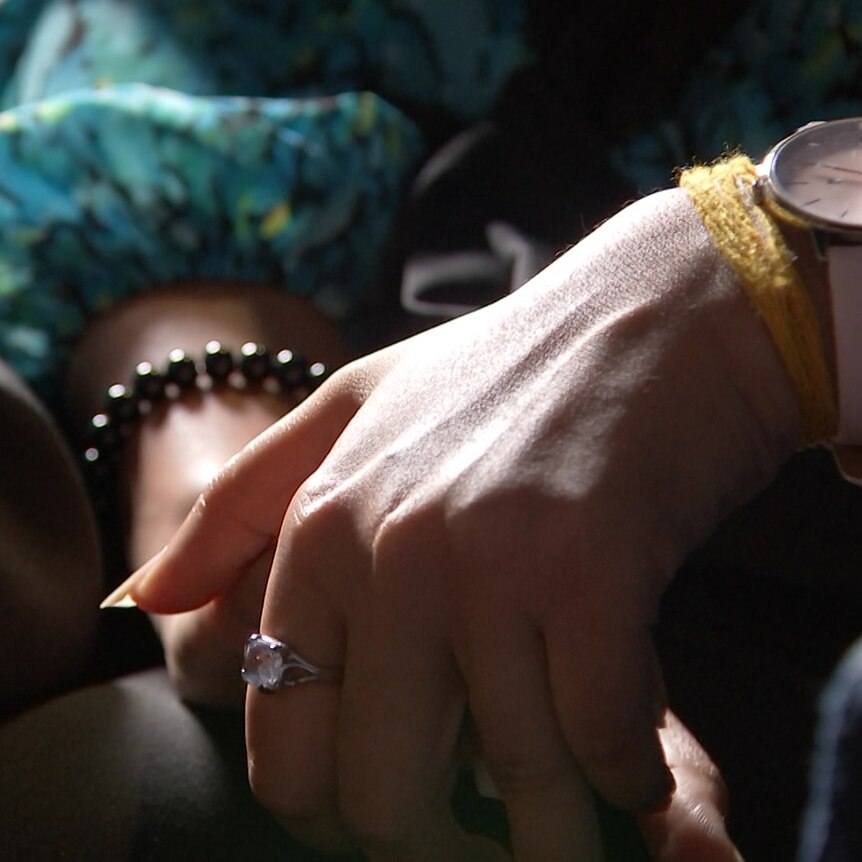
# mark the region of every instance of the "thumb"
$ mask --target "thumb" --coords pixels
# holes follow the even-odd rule
[[[727,808],[727,795],[725,786],[715,765],[690,732],[673,713],[666,712],[666,725],[659,731],[667,762],[675,778],[676,790],[668,807],[660,812],[638,815],[640,829],[652,857],[657,862],[742,862],[742,858],[727,833],[724,820]]]
[[[361,403],[348,387],[332,388],[333,378],[312,396],[249,443],[241,452],[228,462],[202,494],[168,545],[130,576],[102,603],[102,607],[136,604],[147,612],[161,614],[184,612],[201,606],[232,587],[258,557],[269,551],[276,542],[286,510],[298,487],[317,469]]]

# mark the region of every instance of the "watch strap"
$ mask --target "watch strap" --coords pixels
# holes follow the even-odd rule
[[[758,170],[747,156],[735,155],[708,166],[696,166],[681,172],[679,186],[686,192],[719,251],[727,262],[770,334],[797,396],[800,410],[800,445],[807,445],[833,438],[837,424],[837,407],[832,376],[824,355],[822,333],[813,297],[795,266],[795,259],[773,217],[755,196]]]
[[[839,404],[839,424],[835,442],[846,444],[862,444],[862,245],[834,245],[829,247],[827,253],[834,342],[835,367]]]
[[[839,405],[839,425],[832,448],[836,463],[844,479],[862,485],[862,245],[832,245],[827,249],[834,344],[835,366]]]

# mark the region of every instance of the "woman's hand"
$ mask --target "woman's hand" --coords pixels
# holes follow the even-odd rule
[[[673,713],[668,710],[660,735],[665,759],[674,777],[676,789],[669,806],[662,811],[638,815],[639,826],[652,859],[656,862],[741,862],[741,857],[727,834],[724,821],[727,809],[727,793],[718,769],[691,733]]]
[[[134,576],[130,592],[145,610],[173,613],[200,606],[236,587],[253,560],[277,543],[260,626],[318,665],[344,667],[342,684],[317,683],[266,696],[252,689],[246,703],[251,783],[264,803],[309,840],[325,844],[333,834],[356,837],[372,859],[477,858],[452,818],[448,796],[465,709],[470,709],[492,775],[506,805],[517,860],[597,859],[595,825],[586,802],[590,785],[614,805],[643,810],[662,805],[673,789],[656,729],[665,706],[650,631],[661,594],[687,549],[707,535],[728,509],[767,482],[798,436],[797,406],[776,352],[681,192],[647,198],[611,220],[512,297],[347,366],[306,402],[254,441],[211,484],[165,552]]]
[[[227,282],[193,281],[142,293],[93,320],[77,345],[71,361],[69,404],[81,417],[95,413],[109,384],[130,378],[137,364],[144,358],[157,366],[177,347],[196,357],[209,340],[218,340],[235,353],[248,341],[261,343],[275,350],[285,347],[334,368],[344,363],[350,355],[340,330],[309,303],[272,286]],[[299,402],[302,390],[275,393],[262,389],[239,390],[219,386],[210,392],[186,392],[182,398],[155,406],[141,422],[126,446],[120,472],[121,492],[117,505],[129,514],[125,548],[133,567],[145,562],[171,539],[201,492],[234,454]],[[173,684],[184,699],[209,705],[243,707],[245,687],[238,675],[245,638],[259,627],[264,591],[275,547],[274,542],[247,566],[233,587],[203,607],[169,617],[153,617]]]

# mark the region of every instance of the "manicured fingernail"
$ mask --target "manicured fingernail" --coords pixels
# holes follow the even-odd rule
[[[135,601],[131,596],[129,591],[130,589],[129,581],[128,579],[108,595],[100,604],[100,609],[117,608],[133,608],[138,606]]]
[[[137,604],[131,595],[132,589],[143,581],[165,549],[165,547],[132,574],[108,595],[100,604],[100,609],[117,608],[135,608]]]

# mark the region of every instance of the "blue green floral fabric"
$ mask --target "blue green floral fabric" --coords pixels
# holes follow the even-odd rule
[[[0,336],[4,357],[28,380],[38,382],[61,367],[65,352],[92,316],[135,292],[183,278],[230,278],[285,285],[293,294],[310,297],[334,316],[348,311],[351,300],[366,284],[398,200],[401,175],[414,164],[421,146],[417,131],[399,112],[373,94],[344,94],[327,99],[261,100],[242,97],[202,98],[132,83],[103,90],[79,90],[65,96],[33,102],[0,115]]]
[[[3,89],[6,107],[81,87],[140,81],[197,95],[312,96],[361,89],[369,89],[401,105],[418,105],[445,111],[469,120],[484,115],[513,70],[528,58],[523,34],[526,14],[524,0],[242,0],[53,0],[5,0],[13,34],[18,31],[19,53],[14,75]],[[35,27],[26,30],[34,7],[45,7]]]
[[[413,113],[446,114],[465,122],[484,113],[514,69],[525,62],[523,4],[517,0],[465,3],[452,0],[286,0],[282,2],[202,0],[8,0],[0,3],[0,70],[6,110],[0,113],[0,354],[49,401],[57,397],[64,360],[89,318],[138,291],[186,278],[213,278],[281,284],[335,316],[345,316],[373,284],[377,259],[404,189],[427,147]]]
[[[862,114],[862,4],[855,0],[763,0],[750,4],[730,33],[726,35],[693,73],[672,116],[662,118],[614,152],[614,164],[644,192],[668,185],[673,170],[696,161],[708,163],[729,150],[739,149],[758,159],[769,147],[808,121]]]

